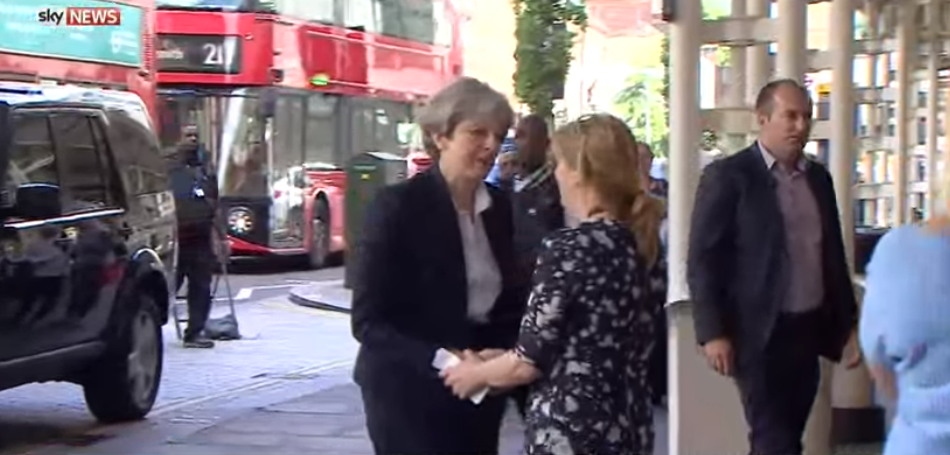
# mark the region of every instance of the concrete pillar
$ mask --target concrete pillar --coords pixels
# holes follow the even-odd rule
[[[940,28],[939,9],[936,4],[930,3],[931,10],[928,16],[931,39],[929,49],[927,74],[928,78],[927,99],[926,160],[925,170],[926,174],[927,192],[925,199],[925,213],[928,218],[934,215],[939,196],[939,189],[942,181],[936,173],[939,122],[938,115],[938,101],[940,94],[938,74],[938,55],[941,51],[941,47],[937,38],[932,35]]]
[[[768,49],[768,44],[760,44],[762,45],[751,46],[746,48],[746,70],[745,75],[746,105],[754,107],[756,98],[759,91],[768,81],[770,74],[770,69]],[[746,12],[748,16],[757,17],[769,17],[770,13],[770,0],[746,0]],[[751,134],[747,140],[748,143],[754,142],[756,135]]]
[[[851,270],[854,270],[854,219],[852,187],[855,159],[855,144],[853,139],[854,121],[854,106],[853,75],[854,54],[853,45],[855,0],[832,0],[831,11],[831,41],[833,60],[833,72],[831,102],[831,145],[832,149],[830,167],[833,178],[841,221],[845,248]],[[833,369],[832,386],[833,426],[836,440],[848,443],[865,442],[864,437],[883,437],[876,428],[867,428],[866,421],[883,420],[883,414],[874,407],[872,386],[866,368],[848,370],[840,365]]]
[[[700,148],[701,132],[699,101],[699,61],[701,17],[701,2],[694,0],[677,0],[674,20],[670,25],[670,145],[669,168],[670,179],[669,204],[669,292],[668,296],[670,321],[669,344],[669,454],[686,455],[700,453],[747,453],[746,427],[735,387],[732,382],[711,372],[696,347],[686,274],[689,227],[699,169],[699,160],[697,152]]]
[[[670,117],[669,166],[670,183],[668,207],[669,213],[669,293],[668,297],[670,302],[689,300],[688,284],[686,280],[689,228],[698,175],[699,163],[697,156],[702,135],[699,104],[699,65],[701,38],[700,33],[702,13],[701,3],[693,0],[677,0],[676,16],[670,26]]]
[[[908,217],[908,200],[907,193],[908,155],[915,145],[912,140],[916,130],[916,118],[912,115],[916,108],[916,97],[913,91],[913,74],[916,65],[915,20],[917,2],[902,2],[894,6],[898,9],[897,46],[897,55],[896,82],[898,91],[895,122],[896,128],[896,141],[894,178],[893,225],[898,226],[904,224]]]
[[[729,47],[729,72],[730,76],[727,102],[729,107],[738,108],[750,106],[746,101],[746,67],[747,57],[744,47]],[[747,134],[727,134],[724,138],[724,145],[727,153],[734,153],[747,146]],[[746,17],[746,0],[731,0],[731,17],[736,18]]]
[[[804,75],[806,67],[807,45],[807,10],[808,2],[800,0],[778,0],[778,26],[779,32],[777,44],[776,63],[776,76],[780,78],[788,78],[804,82]]]
[[[830,101],[831,113],[830,117],[831,129],[830,144],[831,150],[829,166],[833,179],[844,239],[845,248],[849,264],[853,264],[854,223],[852,206],[853,202],[852,191],[855,160],[854,122],[854,90],[853,85],[854,73],[853,68],[855,52],[853,47],[854,21],[854,0],[831,0],[831,14],[830,41],[832,57],[832,75]]]

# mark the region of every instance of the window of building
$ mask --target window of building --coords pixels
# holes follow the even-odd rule
[[[913,172],[912,181],[925,181],[927,173],[926,166],[926,161],[925,157],[921,157],[917,156],[919,157],[914,157],[914,167]]]
[[[927,129],[927,122],[925,117],[919,117],[918,119],[916,131],[917,141],[916,141],[918,145],[926,145]]]
[[[335,96],[316,93],[309,96],[306,111],[305,151],[304,155],[305,163],[312,164],[321,163],[343,165],[336,162],[337,135],[338,125],[337,119],[339,98]]]

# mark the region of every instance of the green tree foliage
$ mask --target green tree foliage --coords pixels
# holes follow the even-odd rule
[[[559,85],[563,85],[571,64],[573,43],[576,34],[571,27],[583,29],[587,23],[586,9],[582,1],[570,0],[513,0],[513,7],[516,17],[516,45],[515,57],[517,64],[514,79],[515,94],[534,113],[547,118],[553,118],[553,90]]]
[[[627,85],[615,97],[614,102],[616,110],[630,127],[638,141],[649,144],[657,155],[665,155],[666,148],[666,140],[668,133],[667,109],[662,90],[663,84],[663,72],[656,72],[642,71],[635,74],[627,81]]]

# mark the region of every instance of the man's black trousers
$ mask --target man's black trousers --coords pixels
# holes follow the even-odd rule
[[[179,245],[179,253],[176,282],[176,288],[180,289],[184,281],[187,281],[188,323],[184,336],[187,341],[201,334],[209,317],[212,303],[211,285],[216,264],[216,256],[211,244],[211,238],[206,239],[196,239],[180,240]]]

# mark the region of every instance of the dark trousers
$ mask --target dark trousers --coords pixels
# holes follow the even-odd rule
[[[518,411],[523,419],[525,418],[528,404],[528,398],[529,390],[528,386],[522,386],[511,390],[510,395],[512,400],[515,404]]]
[[[507,400],[504,396],[488,396],[479,406],[454,397],[438,378],[427,379],[420,376],[417,383],[409,383],[398,380],[376,380],[370,385],[361,387],[367,430],[376,455],[497,455],[501,422]]]
[[[803,452],[802,437],[818,388],[820,377],[817,342],[818,318],[816,312],[802,315],[781,315],[763,353],[747,354],[741,358],[735,377],[750,430],[749,439],[750,455],[799,455]]]
[[[191,339],[201,334],[209,317],[212,303],[211,287],[216,261],[210,239],[194,239],[180,242],[176,282],[176,288],[180,288],[187,278],[188,325],[184,334],[186,340]]]

